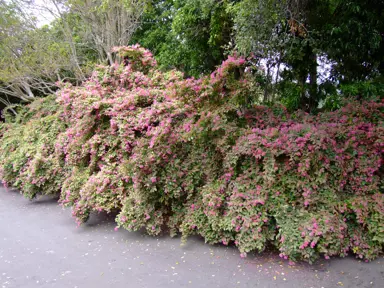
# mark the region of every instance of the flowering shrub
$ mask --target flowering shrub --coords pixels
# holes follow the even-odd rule
[[[22,123],[7,123],[1,130],[2,139],[0,163],[2,180],[20,189],[30,198],[38,193],[60,193],[60,203],[73,207],[73,214],[79,223],[86,221],[92,211],[117,212],[117,226],[130,230],[144,229],[153,236],[167,230],[173,235],[181,232],[184,240],[191,234],[202,235],[208,243],[236,244],[243,256],[252,251],[261,251],[269,244],[274,244],[284,259],[313,261],[320,255],[327,257],[352,253],[361,258],[371,259],[382,252],[384,243],[383,157],[384,153],[384,102],[351,103],[339,110],[314,116],[299,112],[290,115],[283,106],[266,107],[256,105],[260,90],[243,71],[245,59],[230,56],[212,75],[198,79],[183,79],[183,75],[178,71],[160,72],[150,52],[138,46],[114,48],[122,62],[111,67],[99,66],[89,80],[77,88],[65,83],[57,95],[57,104],[52,104],[52,99],[41,100],[29,107],[30,119]],[[32,107],[43,107],[47,101],[54,109],[45,112]]]
[[[15,122],[10,122],[3,124],[1,135],[0,153],[0,178],[5,185],[9,185],[20,189],[27,198],[34,198],[37,193],[50,194],[57,194],[60,190],[64,175],[63,169],[57,161],[55,153],[55,142],[59,133],[66,130],[65,123],[60,120],[61,108],[55,103],[55,97],[51,96],[46,98],[37,100],[21,111]]]

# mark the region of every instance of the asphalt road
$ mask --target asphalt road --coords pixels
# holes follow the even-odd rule
[[[69,209],[64,209],[57,204],[57,199],[42,197],[33,201],[25,200],[18,192],[8,190],[0,186],[0,288],[33,287],[93,288],[104,287],[123,288],[150,287],[277,287],[325,287],[384,287],[384,257],[367,264],[353,258],[322,260],[314,265],[303,263],[290,266],[287,261],[283,261],[274,253],[265,253],[243,259],[239,257],[239,252],[232,247],[206,245],[201,238],[191,238],[184,247],[180,245],[180,238],[171,238],[166,235],[159,237],[151,237],[139,232],[135,233],[122,230],[114,231],[115,226],[113,217],[103,214],[92,215],[90,221],[78,228],[70,215]]]

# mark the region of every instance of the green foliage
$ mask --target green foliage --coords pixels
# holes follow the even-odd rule
[[[3,16],[0,20],[0,101],[3,106],[21,102],[14,97],[30,102],[36,96],[49,95],[57,89],[55,82],[59,79],[78,85],[90,74],[96,63],[112,63],[116,60],[110,52],[111,47],[137,43],[152,50],[162,71],[178,70],[184,72],[185,77],[198,77],[211,73],[229,55],[237,53],[246,57],[250,56],[248,64],[252,66],[264,66],[265,70],[259,69],[254,76],[263,89],[262,97],[264,104],[285,103],[290,111],[301,109],[314,114],[320,111],[338,109],[343,101],[352,95],[367,100],[381,95],[384,69],[383,52],[383,1],[342,0],[282,0],[200,0],[112,1],[106,0],[86,1],[68,0],[57,6],[60,16],[47,26],[37,28],[35,17],[27,17],[18,1],[0,1],[0,11]],[[325,70],[319,66],[327,66]]]
[[[324,37],[320,39],[323,51],[327,53],[328,57],[336,62],[331,75],[342,82],[362,81],[368,78],[376,77],[378,75],[383,75],[384,69],[383,57],[382,56],[384,47],[383,36],[384,23],[383,19],[384,11],[384,5],[383,1],[377,0],[370,1],[356,0],[348,0],[344,1],[336,0],[331,0],[329,6],[329,17],[322,27]]]
[[[354,81],[361,81],[367,84],[373,79],[382,75],[384,64],[382,56],[383,46],[383,2],[354,0],[342,1],[337,0],[323,1],[277,1],[273,0],[263,1],[244,0],[238,1],[230,6],[234,21],[235,39],[236,47],[240,52],[245,54],[252,53],[264,60],[266,66],[271,69],[279,69],[283,65],[282,71],[275,87],[280,98],[284,103],[288,103],[290,109],[304,109],[310,112],[316,112],[320,103],[334,97],[336,88],[341,84],[345,88],[350,85],[355,86]],[[325,74],[318,66],[321,57],[331,63],[329,75]],[[327,86],[333,86],[333,89],[323,89]],[[276,79],[269,78],[269,83]],[[371,84],[368,89],[375,89]]]
[[[356,96],[360,99],[378,99],[379,97],[383,97],[384,93],[384,83],[382,79],[373,79],[375,80],[363,81],[356,81],[348,84],[344,84],[340,85],[340,89],[343,96],[347,97]]]
[[[0,4],[0,12],[2,16],[0,21],[0,89],[1,97],[11,97],[8,102],[13,103],[17,103],[17,99],[27,102],[31,102],[38,96],[45,96],[53,93],[56,87],[55,82],[61,77],[70,76],[74,75],[74,68],[71,62],[71,53],[69,45],[65,39],[53,29],[46,26],[36,28],[36,19],[27,16],[21,12],[21,8],[16,5],[1,1]]]
[[[68,35],[65,33],[69,33],[62,28],[66,26],[66,24],[71,32],[71,40],[75,49],[78,62],[85,75],[90,75],[94,68],[95,64],[99,62],[99,56],[97,52],[84,22],[79,15],[73,12],[69,12],[62,15],[62,18],[58,18],[51,22],[49,26],[49,31],[54,39],[59,43],[63,40],[67,39]],[[69,66],[66,71],[64,68],[60,71],[62,78],[75,79],[78,72],[75,68]],[[60,48],[60,53],[69,53],[70,47],[66,46]]]
[[[33,198],[39,193],[48,194],[57,194],[60,190],[61,183],[64,179],[62,169],[56,159],[54,146],[59,133],[65,130],[66,126],[60,117],[61,111],[55,101],[55,97],[51,96],[46,98],[37,100],[20,112],[23,116],[18,118],[13,122],[3,124],[0,150],[2,151],[0,158],[0,176],[3,182],[8,184],[21,190],[26,197]]]
[[[225,46],[227,45],[230,39],[232,28],[232,21],[226,10],[229,1],[197,0],[199,1],[185,0],[179,0],[175,1],[156,1],[148,8],[147,12],[144,16],[142,27],[135,34],[131,42],[138,43],[154,52],[156,58],[163,69],[176,68],[186,73],[186,75],[198,77],[202,73],[206,74],[212,72],[224,59]]]

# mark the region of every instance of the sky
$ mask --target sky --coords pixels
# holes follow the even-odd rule
[[[29,1],[33,4],[28,5],[24,5],[23,9],[25,13],[31,14],[35,16],[37,21],[37,27],[41,27],[50,23],[55,19],[54,15],[47,10],[50,10],[55,11],[55,7],[52,3],[52,0],[35,0],[33,1]]]

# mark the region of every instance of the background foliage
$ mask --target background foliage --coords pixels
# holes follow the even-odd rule
[[[262,99],[265,104],[283,103],[291,112],[300,108],[313,114],[326,110],[339,109],[346,100],[368,100],[381,97],[383,92],[384,44],[384,6],[383,1],[343,0],[197,0],[130,0],[108,1],[44,0],[45,6],[31,0],[0,0],[1,17],[0,48],[0,100],[3,107],[20,102],[31,101],[37,96],[48,95],[57,89],[56,80],[66,80],[78,86],[89,76],[95,65],[115,62],[110,51],[112,47],[138,43],[151,50],[163,71],[169,71],[176,68],[184,73],[184,77],[208,75],[229,55],[236,53],[245,57],[251,57],[247,65],[262,88],[263,94]],[[37,20],[49,14],[53,20],[44,26]]]

